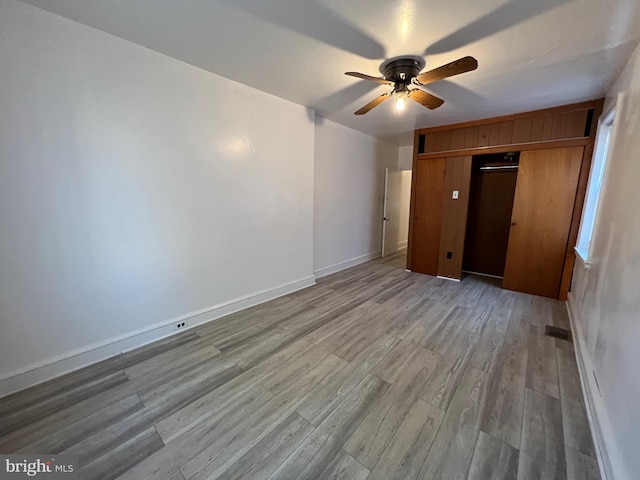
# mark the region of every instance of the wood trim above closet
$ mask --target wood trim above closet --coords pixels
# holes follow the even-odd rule
[[[418,160],[426,160],[434,158],[439,158],[452,156],[469,155],[479,155],[517,151],[538,150],[542,148],[561,148],[579,146],[586,146],[591,142],[591,138],[579,138],[577,139],[548,141],[542,142],[536,142],[517,144],[511,144],[500,146],[491,146],[456,150],[449,150],[441,152],[417,154]]]
[[[495,153],[490,149],[507,147],[511,150],[539,149],[541,143],[546,142],[546,149],[567,146],[553,143],[572,141],[574,146],[585,145],[589,140],[598,103],[594,101],[548,109],[445,126],[417,130],[418,149],[417,154],[421,156],[428,155],[448,156],[452,152],[464,152],[468,154]]]
[[[435,132],[457,128],[477,126],[482,125],[506,121],[516,120],[541,115],[563,113],[597,107],[602,100],[594,100],[548,108],[493,117],[489,117],[471,121],[425,128],[416,130],[417,134]]]

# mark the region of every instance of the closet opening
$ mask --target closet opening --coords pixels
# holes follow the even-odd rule
[[[477,155],[473,157],[463,263],[463,272],[499,278],[503,279],[510,231],[520,152],[509,152],[497,154]]]

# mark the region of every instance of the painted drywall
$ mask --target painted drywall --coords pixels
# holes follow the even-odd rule
[[[273,291],[313,281],[313,193],[314,115],[308,109],[231,81],[134,44],[14,0],[3,0],[0,4],[0,220],[0,379],[155,327],[194,313],[206,316],[211,308]]]
[[[408,244],[409,217],[410,211],[411,181],[414,145],[399,146],[397,168],[403,171],[401,194],[401,206],[400,215],[401,219],[399,231],[400,230],[399,248],[405,248]]]
[[[317,276],[322,276],[379,256],[381,251],[382,218],[384,170],[386,166],[396,167],[399,147],[317,116],[315,135],[314,184],[314,268]]]
[[[412,174],[412,170],[403,170],[402,173],[401,199],[400,208],[400,225],[399,230],[400,234],[399,241],[399,248],[406,248],[408,243],[409,216],[410,212],[411,182]]]
[[[570,297],[570,304],[578,335],[580,359],[584,368],[583,377],[592,396],[591,403],[598,433],[604,441],[605,465],[609,478],[618,480],[636,478],[640,473],[640,376],[637,369],[640,364],[640,300],[638,293],[640,282],[640,215],[637,208],[640,203],[640,190],[637,186],[640,172],[640,47],[638,47],[615,84],[608,90],[605,112],[615,106],[616,113],[609,153],[588,263],[577,260]]]
[[[397,168],[401,170],[412,170],[413,154],[413,145],[405,145],[399,147],[398,160]]]
[[[397,253],[399,249],[401,220],[402,186],[402,171],[392,167],[385,168],[385,180],[383,216],[384,220],[383,227],[382,257],[387,256]]]

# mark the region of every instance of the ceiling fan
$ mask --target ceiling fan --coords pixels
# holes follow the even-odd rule
[[[396,110],[402,110],[405,106],[405,99],[409,98],[430,109],[435,109],[443,104],[444,100],[424,91],[417,87],[438,81],[456,75],[477,69],[478,63],[475,58],[468,56],[423,73],[418,73],[425,67],[425,62],[421,57],[413,56],[405,56],[388,60],[383,63],[380,69],[384,76],[379,78],[356,72],[346,72],[347,75],[366,80],[394,86],[392,91],[379,96],[355,112],[356,115],[363,115],[386,100],[394,96],[396,100]],[[416,88],[408,88],[413,85]]]

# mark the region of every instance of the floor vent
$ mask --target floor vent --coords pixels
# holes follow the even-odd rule
[[[571,331],[566,329],[553,326],[547,325],[545,329],[545,335],[564,340],[572,342],[572,338]]]

